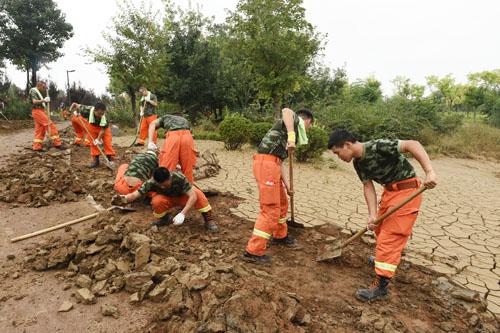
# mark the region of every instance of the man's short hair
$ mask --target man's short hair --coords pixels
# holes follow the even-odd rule
[[[163,167],[159,167],[155,169],[153,173],[153,179],[158,183],[162,183],[170,179],[170,172],[167,168]]]
[[[140,92],[144,90],[147,90],[146,86],[141,86],[139,89]]]
[[[101,110],[106,111],[106,106],[105,104],[101,102],[97,102],[94,106],[94,109],[99,110]]]
[[[330,134],[328,145],[328,149],[332,149],[332,147],[342,148],[341,147],[347,142],[355,143],[357,140],[355,136],[350,132],[348,130],[342,129],[337,129]]]
[[[297,115],[302,117],[304,119],[310,119],[312,124],[314,122],[314,118],[313,114],[310,110],[306,109],[301,109],[297,111]]]

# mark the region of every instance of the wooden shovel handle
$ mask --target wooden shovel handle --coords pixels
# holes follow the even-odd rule
[[[289,180],[290,192],[292,192],[292,194],[290,197],[291,216],[291,220],[294,221],[294,195],[293,190],[294,192],[293,181],[293,161],[294,149],[291,149],[289,152]]]
[[[407,198],[392,208],[382,215],[377,218],[373,223],[376,226],[386,218],[391,215],[402,207],[404,206],[411,201],[416,197],[424,192],[427,188],[423,186],[419,188],[419,190],[415,192]],[[341,249],[353,241],[357,239],[367,232],[369,230],[366,228],[359,230],[356,234],[347,239],[346,241],[342,242],[339,248]]]

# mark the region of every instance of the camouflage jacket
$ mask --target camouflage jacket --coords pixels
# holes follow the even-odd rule
[[[282,160],[284,160],[288,157],[287,144],[288,136],[288,132],[283,120],[278,120],[274,125],[267,133],[262,140],[257,150],[259,154],[270,154],[278,157]],[[294,130],[298,138],[298,133],[299,117],[294,114],[293,115]]]
[[[144,117],[148,117],[152,115],[156,114],[156,107],[146,101],[145,96],[142,96],[140,100],[140,104],[144,111]],[[157,96],[154,94],[150,92],[148,92],[150,95],[150,101],[154,101],[157,102]]]
[[[43,99],[45,96],[44,97],[41,91],[40,93],[36,87],[34,87],[30,89],[29,94],[30,103],[32,104],[32,108],[35,109],[44,109],[45,107],[45,103],[36,103],[38,104],[33,103],[34,98],[36,100],[38,100]]]
[[[157,154],[151,151],[146,151],[148,152],[138,154],[134,158],[130,163],[127,169],[124,174],[126,176],[135,177],[140,179],[146,181],[151,178],[155,169],[158,168],[158,159]]]
[[[151,178],[144,183],[139,189],[138,192],[143,195],[149,192],[155,192],[159,194],[171,197],[177,197],[181,196],[185,194],[191,190],[191,185],[185,176],[180,172],[173,171],[171,174],[171,178],[172,180],[170,188],[163,188],[159,187],[155,180]]]
[[[170,131],[181,130],[190,130],[190,127],[188,121],[184,118],[180,116],[170,115],[165,115],[159,118],[159,125],[160,127],[165,129],[166,132]]]
[[[353,165],[361,181],[366,182],[372,180],[380,184],[387,184],[415,177],[417,177],[413,167],[400,151],[400,140],[394,139],[379,139],[363,143],[363,157],[354,160]]]

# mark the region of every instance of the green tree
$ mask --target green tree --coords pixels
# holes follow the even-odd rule
[[[137,102],[136,94],[141,85],[145,85],[152,91],[161,93],[165,91],[164,86],[166,79],[166,66],[169,61],[169,56],[166,50],[167,37],[151,6],[146,6],[143,2],[138,9],[130,1],[125,1],[119,5],[119,13],[113,19],[111,30],[103,35],[108,45],[97,46],[93,49],[87,50],[88,55],[96,62],[104,64],[110,79],[110,90],[117,94],[125,92],[130,96],[131,109],[136,120],[137,116],[136,108]]]
[[[253,72],[260,99],[272,98],[276,118],[280,118],[280,108],[283,97],[287,94],[298,91],[306,79],[306,74],[321,47],[320,36],[315,32],[314,27],[305,19],[305,10],[302,4],[302,0],[240,0],[235,11],[231,12],[227,20],[230,31],[229,35],[231,39],[231,50],[244,57],[250,66]]]
[[[42,65],[52,62],[62,56],[61,49],[65,41],[73,36],[73,30],[72,25],[66,22],[64,13],[61,12],[53,0],[3,0],[0,13],[0,58],[2,57],[9,60],[21,70],[27,71],[27,89],[29,85],[29,75],[31,70],[31,79],[32,85],[35,85],[37,78],[36,73]]]
[[[410,79],[403,76],[397,76],[391,81],[393,84],[395,89],[394,94],[397,96],[412,100],[421,99],[425,91],[425,87],[421,85],[416,84],[412,84]]]
[[[371,76],[364,80],[359,80],[355,82],[350,85],[350,95],[352,99],[356,102],[363,103],[363,102],[374,103],[382,99],[381,82],[375,78]]]
[[[446,111],[452,111],[456,109],[456,107],[464,103],[464,99],[466,88],[464,85],[456,84],[455,80],[451,74],[449,74],[441,78],[434,75],[426,77],[427,83],[432,94],[436,99],[441,101],[444,105]]]

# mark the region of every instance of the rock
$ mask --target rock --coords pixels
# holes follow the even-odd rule
[[[82,242],[84,243],[88,243],[93,242],[95,241],[98,235],[98,231],[92,232],[91,232],[88,230],[83,230],[79,232],[78,237],[77,239]]]
[[[476,327],[479,322],[479,317],[477,315],[473,315],[469,318],[468,322],[471,327]]]
[[[111,316],[115,318],[117,318],[119,317],[119,313],[117,308],[113,305],[105,304],[101,306],[101,314],[104,316]]]
[[[151,241],[150,238],[142,234],[136,233],[131,233],[125,237],[122,242],[121,247],[134,251],[140,246],[143,244],[148,243],[148,245]]]
[[[106,226],[103,230],[99,231],[95,241],[95,244],[99,245],[103,245],[112,242],[117,241],[121,241],[123,236],[119,233],[119,229],[115,226]]]
[[[412,321],[411,326],[413,329],[414,333],[426,333],[432,331],[430,326],[426,323],[421,320],[417,319],[416,319]]]
[[[144,266],[148,263],[150,255],[150,247],[149,243],[144,243],[138,247],[135,252],[135,268],[136,270],[140,270],[144,268]]]
[[[129,298],[129,302],[132,303],[138,303],[139,301],[139,293],[137,292],[135,293],[133,293]]]
[[[92,279],[87,275],[81,274],[76,278],[75,283],[78,287],[90,289],[92,284]]]
[[[451,284],[447,278],[445,277],[440,277],[435,280],[435,281],[431,282],[441,291],[446,293],[456,288],[455,287],[455,286]]]
[[[85,304],[94,304],[96,301],[95,297],[88,288],[82,288],[77,290],[75,295],[77,299],[78,299]]]
[[[180,268],[180,265],[178,261],[173,257],[167,257],[169,258],[165,258],[162,262],[162,266],[166,273],[167,274],[171,274],[175,271]]]
[[[442,322],[440,325],[440,327],[443,331],[448,332],[450,332],[454,330],[454,325],[450,322]]]
[[[387,324],[387,320],[382,318],[378,318],[373,324],[373,327],[378,331],[382,331],[386,325]]]
[[[148,297],[149,298],[153,301],[159,301],[163,298],[166,293],[166,291],[173,288],[178,282],[176,278],[172,276],[170,276],[162,281],[162,282],[155,287],[149,292]]]
[[[114,278],[113,277],[112,284],[116,291],[117,290],[121,290],[125,285],[125,281],[124,277],[120,276],[118,276]]]
[[[115,265],[119,271],[124,272],[122,273],[127,273],[130,269],[130,263],[125,261],[119,261],[115,263]]]
[[[196,277],[188,281],[186,286],[189,290],[193,291],[194,290],[201,290],[205,288],[206,288],[209,283],[209,281],[208,280],[197,277]]]
[[[11,254],[10,254],[8,255],[7,256],[7,260],[14,260],[15,259],[15,255]]]
[[[61,305],[58,310],[58,312],[66,312],[70,311],[73,307],[73,305],[72,303],[68,301],[64,301]]]
[[[233,291],[233,290],[229,285],[225,284],[221,284],[221,285],[216,286],[214,290],[214,293],[217,298],[225,298],[230,296]]]
[[[105,248],[106,248],[106,245],[97,245],[94,243],[95,244],[91,244],[86,250],[86,254],[88,255],[92,255],[99,252]]]
[[[26,193],[19,195],[17,198],[17,202],[24,204],[26,204],[32,201],[32,197],[31,194],[27,193]]]
[[[53,190],[51,190],[47,191],[47,192],[43,194],[43,196],[46,200],[50,200],[53,199],[56,194],[57,193]]]
[[[70,247],[61,247],[51,251],[47,260],[47,268],[66,267],[69,262],[71,258],[76,252],[76,247],[72,246],[68,246]]]
[[[67,269],[74,272],[78,272],[79,269],[77,265],[75,265],[72,261],[70,262],[69,263]]]
[[[215,271],[219,273],[230,273],[234,270],[233,269],[234,266],[230,264],[220,264],[215,267]]]
[[[97,281],[99,281],[107,279],[111,276],[116,269],[116,267],[114,264],[110,263],[107,263],[105,267],[95,272],[94,277]]]
[[[107,280],[105,279],[106,280],[101,280],[98,282],[93,285],[95,286],[92,286],[92,293],[99,296],[105,296],[105,285],[106,287]]]
[[[13,279],[18,279],[20,276],[19,272],[14,272],[14,274],[12,276]]]
[[[154,278],[158,278],[164,275],[167,275],[168,273],[162,266],[156,265],[152,263],[148,263],[144,268],[144,270],[150,274]]]
[[[226,332],[226,327],[224,319],[223,318],[218,320],[209,322],[204,324],[198,328],[197,332],[202,333],[221,333]]]
[[[127,274],[124,276],[125,280],[125,289],[130,292],[135,292],[140,291],[142,286],[148,282],[151,281],[151,276],[149,273],[145,272],[137,272],[135,273],[131,273]]]
[[[451,294],[452,298],[463,300],[468,302],[472,302],[476,303],[481,301],[480,296],[478,292],[466,289],[455,289]]]

